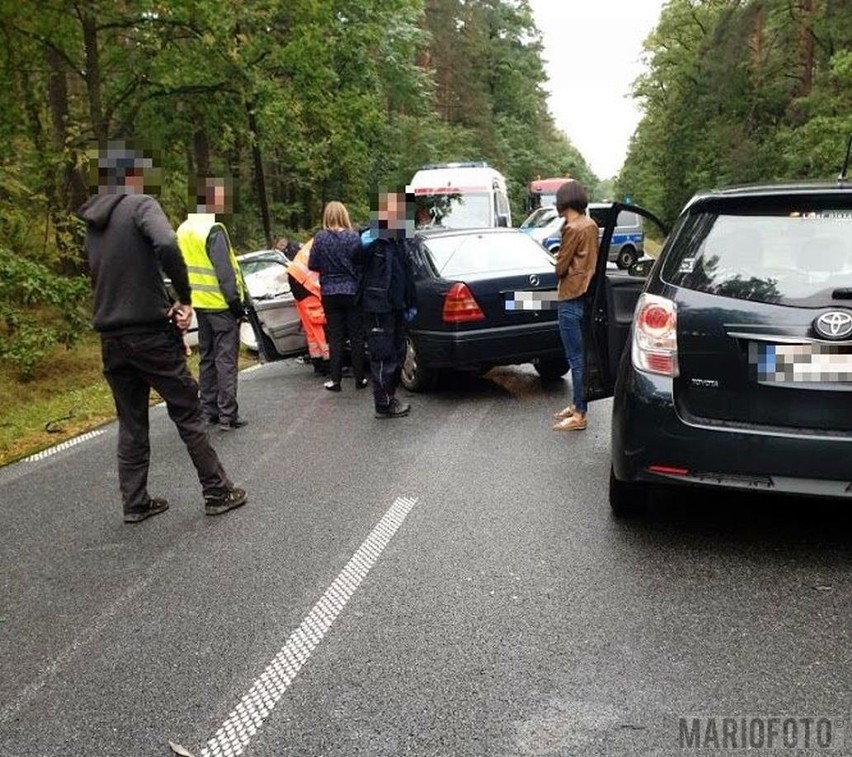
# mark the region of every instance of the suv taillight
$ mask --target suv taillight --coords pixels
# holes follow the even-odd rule
[[[465,283],[458,282],[453,284],[445,296],[443,305],[442,318],[445,323],[458,323],[471,322],[483,320],[485,316]]]
[[[637,303],[634,320],[632,347],[632,361],[635,368],[640,371],[673,377],[679,376],[677,344],[677,310],[674,302],[666,298],[649,294],[642,294]]]

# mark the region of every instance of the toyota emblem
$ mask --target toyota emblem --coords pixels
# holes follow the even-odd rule
[[[839,340],[844,339],[852,335],[852,314],[845,311],[829,311],[819,316],[814,322],[814,328],[817,334],[824,338],[832,340]]]
[[[540,280],[538,276],[536,275],[530,275],[529,280],[531,286],[536,287],[540,284]]]

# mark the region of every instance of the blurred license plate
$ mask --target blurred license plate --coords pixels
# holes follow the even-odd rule
[[[554,310],[557,306],[557,293],[554,289],[549,291],[517,291],[505,293],[505,311],[535,311]]]
[[[752,377],[762,383],[835,383],[852,382],[852,347],[844,345],[802,344],[798,345],[777,345],[761,343],[750,343],[749,348],[749,360]]]

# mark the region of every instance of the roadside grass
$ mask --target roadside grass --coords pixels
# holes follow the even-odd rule
[[[10,366],[4,366],[0,376],[0,466],[4,465],[65,441],[115,419],[115,411],[111,393],[101,371],[100,343],[97,335],[89,334],[70,350],[59,347],[37,367],[31,380],[26,382],[19,381]],[[256,364],[256,357],[245,351],[240,351],[240,369]],[[188,360],[193,375],[198,376],[198,356],[196,350]],[[152,392],[152,405],[160,398]]]

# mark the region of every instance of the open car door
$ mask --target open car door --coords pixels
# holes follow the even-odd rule
[[[306,341],[287,276],[286,258],[277,251],[271,250],[239,256],[238,260],[249,296],[246,308],[247,322],[241,329],[241,340],[244,345],[258,352],[261,362],[269,362],[304,353],[306,349]]]
[[[636,304],[655,261],[643,258],[625,271],[608,266],[608,253],[620,211],[629,211],[642,217],[645,223],[645,255],[649,252],[648,247],[654,245],[654,258],[668,233],[666,225],[650,212],[638,206],[617,202],[604,214],[596,272],[587,294],[584,328],[585,358],[585,396],[590,401],[613,396],[619,364],[630,334]]]

